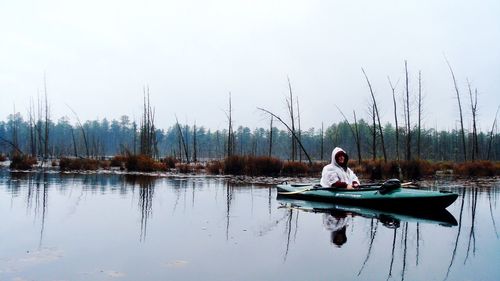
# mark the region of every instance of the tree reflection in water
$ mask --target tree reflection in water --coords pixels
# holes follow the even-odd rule
[[[131,175],[127,175],[125,178],[126,183],[131,186],[133,191],[137,186],[139,189],[139,195],[138,206],[140,210],[141,214],[140,233],[140,241],[145,241],[147,232],[147,227],[148,219],[152,214],[152,205],[154,193],[154,187],[156,178],[148,176]]]

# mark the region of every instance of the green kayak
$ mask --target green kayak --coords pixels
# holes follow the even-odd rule
[[[445,209],[437,209],[430,212],[411,212],[411,210],[381,210],[374,208],[339,204],[333,203],[314,201],[308,201],[286,197],[280,197],[277,201],[281,204],[280,208],[287,208],[294,209],[306,212],[320,213],[324,213],[336,215],[353,216],[359,216],[371,219],[376,219],[381,222],[384,226],[391,228],[396,228],[400,226],[400,222],[422,223],[429,224],[438,224],[443,226],[452,227],[457,225],[457,222],[454,216]]]
[[[356,189],[322,188],[314,184],[281,184],[277,185],[278,196],[281,196],[298,199],[327,202],[350,205],[363,206],[380,209],[407,210],[429,210],[444,209],[453,203],[457,199],[458,194],[447,191],[435,191],[406,188],[402,188],[397,180],[396,185],[394,181],[385,186],[385,184],[377,186],[366,186]]]

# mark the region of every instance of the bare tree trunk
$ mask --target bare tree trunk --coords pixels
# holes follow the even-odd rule
[[[301,141],[302,141],[301,134],[301,127],[300,114],[300,110],[298,98],[296,98],[297,108],[297,112],[298,130],[298,136]],[[299,162],[302,162],[302,152],[303,151],[299,150]]]
[[[30,104],[29,115],[30,121],[29,119],[30,129],[29,127],[30,133],[30,147],[31,155],[32,157],[36,157],[36,143],[35,124],[34,107],[32,99],[30,99]]]
[[[409,97],[410,99],[409,92],[409,82],[408,73],[407,62],[405,59],[405,72],[406,92],[406,113],[405,117],[406,123],[406,160],[409,161],[411,160],[411,125],[410,116]]]
[[[48,99],[46,78],[44,74],[44,85],[45,105],[45,126],[44,131],[45,135],[44,140],[44,153],[43,162],[45,162],[48,158],[49,137],[49,112]]]
[[[292,135],[291,140],[291,160],[295,162],[296,152],[296,140],[294,136],[295,134],[295,120],[293,104],[293,97],[291,83],[289,78],[287,77],[289,89],[289,100],[287,100],[288,110],[289,110],[289,114],[291,121],[291,131]]]
[[[498,113],[500,109],[500,105],[497,109],[493,123],[491,129],[489,136],[488,146],[487,155],[487,160],[490,160],[491,150],[492,143],[493,139],[493,132],[496,125]]]
[[[474,98],[472,91],[470,82],[467,80],[469,93],[471,106],[471,110],[473,122],[473,130],[472,141],[473,145],[471,153],[471,157],[472,161],[475,161],[475,157],[479,157],[479,154],[478,141],[476,120],[477,116],[477,90],[476,88]]]
[[[397,107],[395,95],[395,87],[393,86],[391,81],[389,77],[388,76],[388,80],[392,91],[393,103],[394,109],[395,127],[395,131],[396,151],[396,158],[398,162],[400,161],[399,144],[399,130],[397,114]]]
[[[197,137],[196,139],[197,132],[196,127],[196,123],[195,121],[193,128],[193,160],[196,164],[197,160]]]
[[[234,141],[233,129],[232,124],[232,110],[231,97],[231,93],[229,93],[229,111],[227,115],[228,119],[228,135],[227,156],[229,157],[233,155]]]
[[[374,112],[374,117],[373,117],[375,120],[375,113],[378,122],[378,126],[381,140],[382,149],[384,158],[384,162],[387,163],[387,157],[384,140],[383,134],[383,130],[381,124],[378,107],[376,101],[374,94],[373,89],[369,80],[366,73],[362,67],[362,71],[366,79],[368,85],[373,102]]]
[[[268,110],[261,108],[256,108],[258,109],[265,112],[269,114],[275,118],[283,124],[288,130],[296,140],[303,151],[308,160],[309,164],[312,165],[312,161],[309,155],[304,147],[302,143],[293,130],[278,116]]]
[[[15,105],[14,108],[12,124],[12,129],[11,127],[12,133],[12,141],[13,147],[17,150],[13,151],[13,154],[17,154],[18,149],[19,145],[18,138],[18,126],[19,128],[18,119],[16,114]]]
[[[452,77],[456,94],[459,108],[460,119],[461,129],[462,144],[463,150],[464,161],[467,161],[466,145],[465,138],[465,134],[463,121],[463,117],[461,103],[459,91],[454,73],[450,64],[446,58],[446,61],[450,70]]]
[[[336,107],[339,112],[340,112],[343,117],[345,121],[348,125],[352,133],[355,140],[357,146],[358,162],[361,163],[361,156],[360,143],[359,132],[357,124],[356,116],[355,111],[353,111],[354,113],[355,127],[355,131],[347,119],[345,115],[342,111],[337,105]],[[333,142],[336,143],[336,141]]]
[[[84,128],[80,121],[79,117],[73,109],[67,105],[68,107],[73,113],[74,114],[78,124],[80,126],[82,133],[84,141],[84,143],[86,150],[86,157],[88,158],[90,157],[90,153],[88,145],[86,133]]]
[[[419,75],[418,82],[419,80],[418,91],[418,120],[417,139],[417,159],[419,159],[420,161],[421,139],[421,128],[422,108],[422,100],[421,81],[421,71],[419,71]]]
[[[269,144],[268,157],[271,157],[272,155],[273,138],[273,116],[271,116],[270,122],[269,139]]]
[[[359,132],[356,115],[355,111],[353,110],[355,129],[355,137],[357,149],[358,159],[358,164],[361,164],[362,157],[361,156],[361,148],[360,141]]]
[[[219,130],[217,130],[216,133],[216,157],[220,159],[221,155],[220,150],[220,141]]]
[[[178,132],[182,146],[183,147],[186,159],[187,164],[188,163],[190,162],[189,157],[188,151],[186,146],[186,142],[185,142],[181,127],[178,121],[177,116],[176,118],[176,123],[178,131]],[[181,154],[181,151],[179,151],[179,154]]]
[[[144,103],[143,116],[140,127],[140,153],[146,155],[150,157],[156,157],[157,153],[157,148],[156,131],[154,123],[155,110],[151,107],[150,102],[150,94],[149,87],[144,87]]]
[[[136,155],[137,155],[137,124],[134,120],[133,125],[133,154]]]
[[[74,130],[73,127],[71,127],[71,131],[73,144],[74,154],[75,157],[78,157],[76,142],[74,134]]]
[[[374,160],[375,161],[377,157],[376,142],[376,127],[375,108],[373,104],[372,105],[372,115],[371,113],[372,117],[372,160]]]
[[[322,121],[321,132],[320,149],[320,160],[323,161],[324,157],[324,128],[323,123]]]

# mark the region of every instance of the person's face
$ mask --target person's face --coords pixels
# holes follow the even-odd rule
[[[345,160],[345,159],[344,155],[340,155],[338,158],[338,163],[340,164],[344,164]]]

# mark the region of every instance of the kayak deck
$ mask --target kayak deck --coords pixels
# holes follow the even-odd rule
[[[444,209],[453,203],[457,199],[458,194],[446,191],[434,191],[414,189],[402,188],[395,189],[384,193],[379,187],[372,187],[356,189],[336,189],[330,188],[324,189],[320,188],[316,188],[312,185],[299,184],[299,185],[282,184],[277,186],[278,196],[283,196],[291,198],[354,205],[388,209]]]

